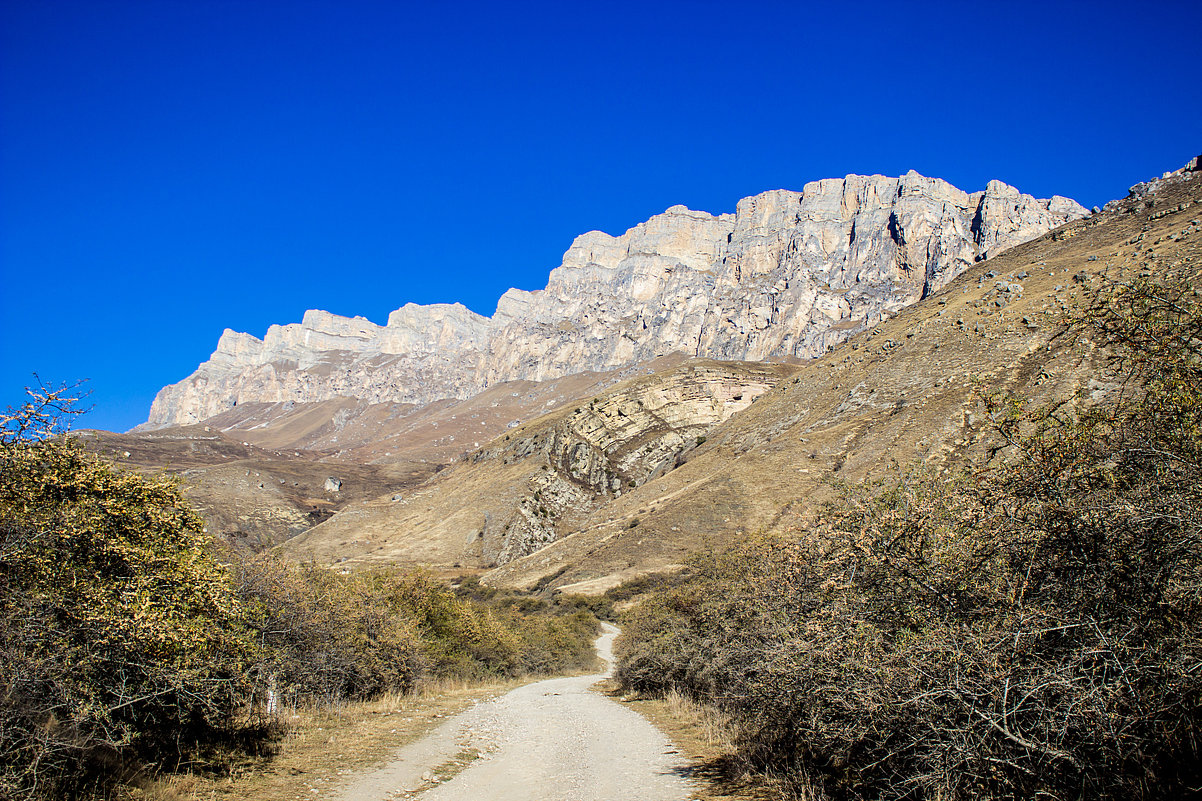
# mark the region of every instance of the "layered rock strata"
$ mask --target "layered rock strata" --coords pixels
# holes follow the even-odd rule
[[[386,325],[310,310],[299,324],[272,326],[263,339],[226,330],[213,356],[190,377],[159,392],[152,407],[148,427],[193,424],[246,402],[316,402],[350,396],[372,403],[426,403],[446,397],[467,398],[500,381],[550,379],[585,370],[604,371],[644,362],[668,353],[732,360],[765,360],[814,357],[941,287],[974,263],[1089,213],[1067,197],[1038,200],[996,180],[975,194],[911,172],[899,178],[854,175],[808,183],[801,192],[776,190],[740,200],[734,214],[713,215],[677,205],[616,237],[595,230],[577,237],[542,291],[508,290],[490,319],[459,305],[406,306],[392,313]]]

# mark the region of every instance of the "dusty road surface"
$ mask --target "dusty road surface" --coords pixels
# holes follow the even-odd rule
[[[588,688],[609,673],[535,682],[458,715],[427,737],[400,750],[390,764],[372,773],[361,775],[339,796],[344,801],[382,801],[386,799],[420,799],[424,801],[685,801],[693,797],[684,775],[686,764],[665,736],[639,715]],[[603,635],[595,642],[598,652],[612,670],[612,643],[619,630],[605,623]]]

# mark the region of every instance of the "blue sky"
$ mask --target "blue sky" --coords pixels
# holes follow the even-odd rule
[[[261,336],[272,323],[297,322],[308,307],[382,321],[405,302],[460,302],[487,315],[507,287],[541,288],[575,235],[594,228],[616,234],[677,202],[716,213],[731,211],[741,196],[854,172],[896,175],[914,169],[972,191],[996,177],[1035,195],[1066,194],[1089,206],[1120,196],[1130,184],[1179,166],[1202,149],[1202,68],[1197,49],[1202,3],[812,3],[796,2],[526,3],[215,0],[0,0],[0,406],[19,402],[34,370],[52,382],[89,378],[94,409],[81,424],[122,431],[144,420],[155,391],[186,376],[209,355],[226,326]]]

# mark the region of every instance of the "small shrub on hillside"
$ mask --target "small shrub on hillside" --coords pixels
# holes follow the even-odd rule
[[[605,592],[604,596],[611,604],[629,600],[637,596],[654,592],[660,592],[679,586],[689,575],[678,570],[670,572],[659,572],[645,573],[627,580]]]

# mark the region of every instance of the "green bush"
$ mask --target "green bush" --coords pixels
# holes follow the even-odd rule
[[[588,668],[596,659],[591,643],[598,631],[598,619],[609,607],[604,601],[577,596],[557,594],[548,599],[522,591],[481,585],[476,577],[468,577],[459,581],[453,592],[457,597],[472,604],[477,615],[486,612],[501,625],[516,633],[520,660],[508,675],[557,673]]]
[[[237,591],[260,649],[254,677],[261,692],[271,686],[283,703],[318,703],[345,699],[366,699],[385,691],[406,692],[427,677],[482,679],[557,672],[587,666],[593,658],[591,640],[597,627],[597,619],[586,611],[566,615],[558,605],[516,591],[487,588],[472,579],[454,589],[425,571],[389,568],[344,575],[311,566],[291,566],[269,556],[252,558],[237,565]]]
[[[213,556],[198,517],[189,510],[174,482],[164,478],[148,479],[117,471],[68,439],[29,440],[11,432],[0,443],[0,688],[0,796],[64,793],[95,770],[111,771],[113,763],[130,756],[144,762],[167,763],[188,743],[223,736],[249,693],[247,674],[255,652],[228,574]]]
[[[413,616],[397,609],[380,581],[337,575],[318,567],[289,565],[272,556],[235,561],[236,591],[259,649],[254,674],[258,705],[264,705],[266,692],[274,692],[279,703],[327,703],[348,699],[367,699],[386,691],[405,692],[412,688],[428,667],[420,634]]]

